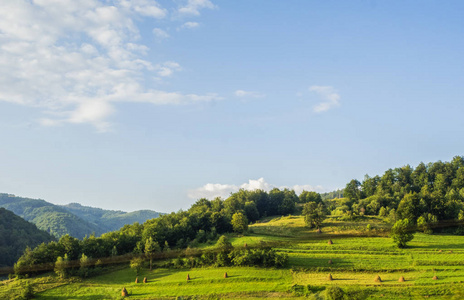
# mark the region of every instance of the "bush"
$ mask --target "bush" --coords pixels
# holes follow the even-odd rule
[[[25,283],[21,285],[20,298],[21,299],[27,300],[28,299],[32,299],[34,296],[34,292],[32,284],[30,284],[27,280]]]
[[[335,286],[331,286],[327,288],[325,293],[326,297],[327,300],[340,300],[344,298],[345,292],[339,287]]]

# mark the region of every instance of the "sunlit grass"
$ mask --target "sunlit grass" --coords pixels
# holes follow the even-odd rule
[[[305,227],[302,216],[287,216],[274,219],[270,218],[250,226],[251,232],[245,235],[228,235],[234,247],[255,246],[265,243],[282,242],[275,245],[276,250],[289,255],[289,266],[285,269],[270,269],[246,267],[235,267],[180,269],[166,269],[158,268],[151,271],[144,269],[139,276],[140,282],[147,276],[148,283],[135,283],[135,273],[129,267],[85,280],[75,279],[60,280],[55,276],[30,279],[31,282],[36,282],[37,299],[119,299],[123,286],[131,293],[130,299],[173,299],[179,296],[192,296],[199,299],[244,298],[248,299],[269,298],[293,299],[307,296],[311,293],[322,293],[323,289],[332,285],[340,286],[347,291],[355,290],[369,299],[427,298],[434,299],[450,298],[460,291],[464,278],[464,236],[428,235],[417,233],[406,249],[398,249],[388,237],[381,236],[375,237],[355,236],[366,232],[366,224],[373,224],[373,228],[382,226],[380,218],[367,218],[359,222],[339,222],[334,217],[327,220],[322,235]],[[0,285],[0,299],[6,299],[11,292],[19,289],[20,281],[10,281]],[[214,248],[214,244],[201,245],[202,250]],[[381,277],[382,283],[373,281],[377,274]],[[406,282],[397,282],[401,275],[405,277]],[[334,277],[332,281],[326,280],[329,273]],[[358,232],[352,236],[345,233]],[[226,271],[230,277],[223,278]],[[346,226],[337,231],[337,226]],[[332,245],[327,244],[329,239],[333,241]],[[356,226],[363,230],[355,231]],[[186,281],[188,273],[191,280]],[[439,279],[433,280],[435,274]]]

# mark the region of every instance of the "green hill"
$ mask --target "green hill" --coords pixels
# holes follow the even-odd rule
[[[145,210],[128,213],[120,211],[115,211],[83,206],[79,204],[75,203],[64,206],[55,205],[40,199],[23,198],[8,194],[0,194],[0,206],[12,211],[17,215],[34,224],[40,229],[45,231],[58,238],[67,234],[80,239],[87,235],[88,236],[94,233],[97,236],[109,231],[117,230],[127,224],[138,222],[142,223],[149,219],[158,217],[160,213],[153,211],[145,211]]]
[[[147,220],[159,217],[160,213],[155,211],[147,210],[141,210],[128,213],[121,211],[107,210],[86,206],[76,203],[61,206],[68,211],[92,224],[93,224],[104,230],[104,232],[115,231],[127,224],[132,224],[136,222],[143,223]]]
[[[46,232],[38,229],[35,225],[26,221],[12,212],[0,207],[0,267],[8,266],[12,266],[22,254],[24,250],[28,246],[32,248],[43,242],[49,242],[53,240],[53,237]]]

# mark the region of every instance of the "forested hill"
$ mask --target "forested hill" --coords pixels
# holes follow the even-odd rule
[[[129,213],[82,206],[78,204],[72,204],[65,206],[61,206],[50,203],[43,200],[18,197],[10,194],[0,194],[0,206],[12,211],[16,214],[28,221],[35,224],[38,228],[47,232],[58,238],[67,234],[77,238],[82,238],[87,235],[88,236],[94,233],[97,236],[109,231],[117,230],[127,224],[131,224],[137,221],[142,223],[149,219],[158,217],[160,213],[153,211],[138,211]]]
[[[43,242],[47,243],[53,240],[52,236],[46,232],[38,229],[35,225],[26,221],[12,212],[0,207],[0,267],[8,266],[12,266],[23,253],[24,249],[29,246],[29,247],[33,248]]]
[[[160,213],[155,211],[147,210],[141,210],[128,213],[128,212],[101,209],[87,206],[83,206],[77,203],[72,203],[67,205],[61,206],[65,209],[79,217],[99,227],[104,229],[105,232],[114,231],[119,229],[126,224],[132,224],[136,222],[143,223],[147,220],[159,217]]]
[[[415,168],[408,165],[393,169],[389,169],[381,176],[370,177],[367,174],[362,182],[354,179],[347,184],[344,190],[344,196],[350,201],[345,204],[345,210],[355,214],[365,214],[385,216],[390,216],[391,219],[406,218],[422,227],[444,220],[464,220],[464,158],[456,155],[451,162],[445,162],[439,161],[427,164],[421,163]]]

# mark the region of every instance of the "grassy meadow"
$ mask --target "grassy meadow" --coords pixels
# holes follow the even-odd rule
[[[14,298],[15,290],[25,281],[33,282],[37,299],[119,299],[123,286],[129,291],[129,299],[231,299],[240,298],[249,299],[266,298],[297,299],[302,298],[324,299],[325,289],[330,286],[339,286],[348,294],[346,299],[464,299],[464,236],[458,236],[417,234],[405,249],[396,248],[391,239],[384,234],[385,224],[378,218],[367,218],[359,222],[340,222],[332,218],[326,219],[322,234],[305,228],[302,216],[289,216],[274,219],[268,218],[250,226],[250,233],[244,236],[230,236],[233,246],[240,247],[259,244],[263,242],[274,243],[277,250],[288,255],[289,263],[285,269],[271,269],[247,267],[213,267],[186,269],[166,269],[158,267],[150,271],[145,267],[138,276],[140,281],[145,277],[149,279],[147,283],[135,283],[135,272],[127,266],[114,267],[113,271],[84,280],[75,278],[60,280],[53,273],[35,278],[0,282],[0,299]],[[374,281],[377,275],[381,277],[381,282]],[[401,276],[405,279],[404,283],[398,281]],[[327,244],[330,238],[334,244]],[[226,271],[229,278],[223,278]],[[327,280],[330,273],[333,280]],[[206,249],[214,246],[204,245]],[[188,274],[191,280],[186,280]],[[366,224],[370,224],[369,231]]]

